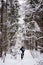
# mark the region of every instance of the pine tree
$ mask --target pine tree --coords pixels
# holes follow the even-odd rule
[[[41,34],[39,34],[40,31],[39,30],[38,28],[41,28],[42,30],[43,26],[42,26],[43,22],[42,22],[42,19],[43,17],[42,16],[43,16],[43,14],[42,14],[43,12],[42,10],[43,10],[43,8],[42,7],[43,5],[42,5],[43,2],[42,0],[40,1],[40,0],[27,0],[26,5],[27,7],[25,7],[25,9],[26,11],[25,11],[25,19],[24,19],[26,24],[26,36],[27,36],[27,38],[30,36],[31,37],[31,36],[35,36],[35,37]],[[38,35],[36,35],[36,33],[34,31],[36,31],[35,29],[35,24],[37,24],[39,27],[37,28],[38,30],[37,31],[38,32]],[[33,44],[33,40],[30,41],[30,45],[32,43]],[[29,44],[29,41],[28,41],[29,39],[27,40]],[[29,7],[28,6],[29,6]],[[42,15],[41,14],[42,14]],[[41,27],[42,27],[42,28]],[[33,31],[34,30],[34,31]],[[30,46],[31,46],[31,45]]]
[[[1,57],[2,55],[2,49],[5,53],[10,47],[10,44],[12,47],[13,43],[15,46],[16,33],[18,29],[18,22],[17,24],[18,20],[18,9],[19,5],[18,7],[18,1],[16,0],[5,0],[7,1],[2,0],[1,2],[2,6],[0,9],[1,10],[0,15],[1,13],[1,17],[0,20],[1,18],[0,23],[1,23],[0,26],[0,30],[2,34],[0,39],[2,40],[0,40],[1,44],[1,48],[0,46],[1,50]]]
[[[9,4],[8,9],[9,7],[8,11],[9,9],[8,14],[8,23],[7,21],[8,25],[8,28],[7,33],[8,37],[7,35],[8,42],[8,46],[10,46],[15,45],[16,41],[15,43],[16,39],[15,41],[16,37],[16,33],[18,29],[18,18],[17,20],[18,16],[18,1],[14,0],[9,0],[8,2]]]
[[[1,43],[2,49],[1,53],[3,51],[7,52],[6,51],[7,47],[6,49],[7,43],[7,23],[6,25],[7,21],[7,0],[6,2],[3,0],[1,2],[2,6],[1,7],[1,13],[0,11],[1,15],[1,19],[0,17],[1,21],[0,22],[1,26],[0,24],[0,30],[2,34],[2,36],[0,42],[3,42]]]

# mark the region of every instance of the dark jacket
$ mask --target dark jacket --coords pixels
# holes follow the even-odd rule
[[[26,48],[22,47],[20,49],[24,54],[25,49]]]

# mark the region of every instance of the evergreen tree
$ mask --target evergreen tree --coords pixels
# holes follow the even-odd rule
[[[9,4],[8,9],[9,7],[8,16],[8,22],[7,20],[8,26],[8,30],[6,31],[8,31],[7,33],[8,37],[7,35],[8,42],[8,46],[10,46],[15,45],[16,41],[16,33],[18,29],[18,9],[19,5],[18,7],[18,1],[16,0],[9,0],[8,2]]]

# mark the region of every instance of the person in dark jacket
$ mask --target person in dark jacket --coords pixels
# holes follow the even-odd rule
[[[21,55],[21,59],[23,59],[24,55],[25,48],[23,46],[19,49],[22,51]]]

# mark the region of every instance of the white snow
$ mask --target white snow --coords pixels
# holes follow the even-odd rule
[[[5,62],[3,63],[2,59],[0,59],[0,65],[36,65],[36,63],[32,56],[30,52],[30,50],[26,50],[24,54],[24,57],[22,61],[20,58],[20,54],[18,54],[16,59],[14,58],[15,57],[10,54],[7,54],[5,58]]]
[[[1,1],[0,3],[0,9],[1,7]]]
[[[34,21],[30,21],[36,23],[34,24],[35,28],[35,31],[40,31],[40,28],[36,21],[32,20]]]
[[[36,40],[40,39],[43,39],[43,35],[42,37],[40,37]]]
[[[38,50],[37,52],[34,48],[33,52],[32,50],[31,53],[33,57],[36,62],[36,65],[43,65],[43,53],[40,53]]]
[[[18,0],[20,5],[21,5],[26,2],[24,1],[26,0]]]
[[[7,1],[5,0],[4,0],[5,2]]]

